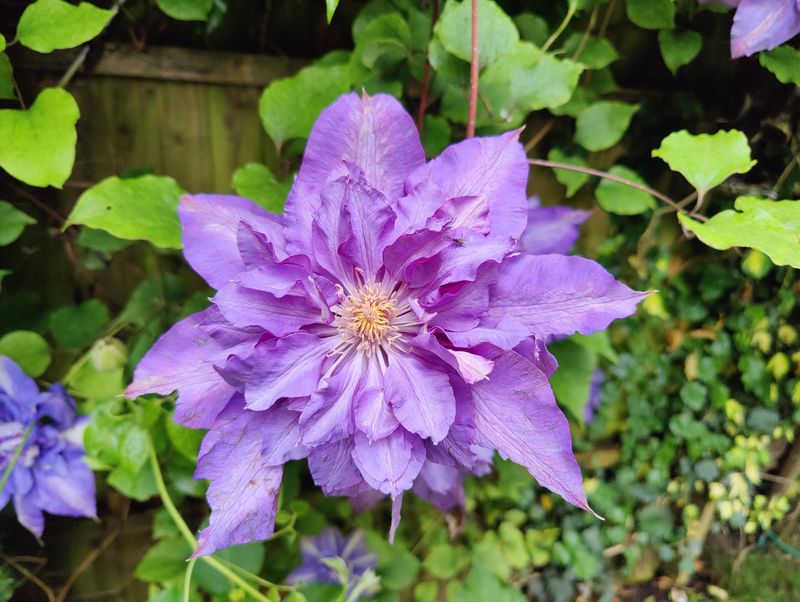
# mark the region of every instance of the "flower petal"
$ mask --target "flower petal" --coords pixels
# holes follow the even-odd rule
[[[269,466],[262,460],[263,432],[268,424],[268,412],[251,412],[244,409],[240,400],[232,402],[220,416],[204,441],[199,456],[195,478],[205,478],[211,481],[207,494],[212,511],[208,527],[200,533],[193,557],[208,555],[221,548],[267,538],[273,534],[283,466]]]
[[[299,422],[299,413],[288,409],[282,406],[275,406],[264,412],[264,419],[262,423],[263,447],[261,456],[264,463],[269,466],[280,466],[290,460],[300,459],[307,456],[307,449],[300,444]]]
[[[421,358],[417,354],[394,351],[390,355],[384,378],[385,396],[400,424],[409,431],[437,443],[445,437],[455,417],[455,400],[448,376],[443,368],[439,368],[435,363]]]
[[[792,38],[800,32],[800,7],[796,0],[741,0],[736,11],[731,32],[731,58],[738,58],[744,56],[750,56],[756,52],[763,50],[770,50]]]
[[[13,408],[14,417],[18,419],[31,418],[33,413],[33,409],[39,397],[40,393],[35,381],[30,377],[12,360],[5,356],[0,356],[0,393],[5,393],[7,397],[4,402],[18,407]],[[3,411],[10,411],[13,409],[3,407]]]
[[[360,389],[354,400],[354,415],[356,427],[371,440],[379,439],[387,436],[393,432],[399,424],[385,397],[383,376],[380,371],[377,361],[372,359],[369,364]]]
[[[638,303],[649,294],[635,291],[620,283],[599,264],[586,258],[555,255],[519,255],[504,261],[499,270],[496,283],[492,287],[489,308],[480,325],[504,330],[524,328],[529,334],[539,337],[571,335],[575,333],[590,334],[604,329],[615,319],[626,317],[634,312]]]
[[[419,496],[429,501],[442,511],[445,512],[456,507],[465,507],[465,495],[463,485],[464,475],[458,468],[435,463],[427,460],[421,470],[412,490]]]
[[[353,442],[350,437],[342,440],[318,446],[309,450],[308,457],[308,466],[315,483],[322,488],[325,495],[349,495],[356,492],[357,488],[364,482],[352,458]]]
[[[191,267],[213,287],[218,288],[236,277],[245,267],[240,255],[237,240],[237,234],[240,222],[245,221],[256,231],[261,233],[275,246],[275,250],[285,256],[281,217],[271,214],[248,199],[234,196],[201,194],[184,196],[179,204],[178,211],[183,230],[184,255]]]
[[[508,245],[508,251],[525,229],[528,207],[526,191],[529,168],[525,152],[518,140],[519,130],[498,136],[473,138],[450,146],[438,157],[409,176],[408,187],[414,192],[400,201],[400,209],[408,215],[410,203],[419,206],[421,197],[430,197],[434,202],[441,193],[443,200],[469,196],[484,196],[488,200],[491,237]],[[441,203],[433,207],[433,212],[440,207]],[[431,201],[428,206],[437,204]]]
[[[203,328],[205,318],[216,313],[210,309],[192,315],[177,323],[159,339],[139,363],[136,369],[133,383],[125,390],[125,395],[131,399],[147,393],[167,394],[178,391],[175,414],[176,421],[191,428],[209,428],[217,415],[227,405],[235,391],[234,387],[225,382],[215,369],[214,364],[224,365],[228,351],[218,344]]]
[[[320,308],[311,302],[305,295],[301,296],[289,294],[279,298],[270,293],[245,287],[235,282],[231,282],[221,287],[212,300],[230,323],[239,328],[258,326],[277,336],[284,336],[298,330],[303,326],[321,321]]]
[[[590,216],[592,212],[563,206],[556,206],[542,207],[533,204],[529,209],[527,226],[520,240],[519,246],[522,252],[535,255],[550,254],[568,254],[579,235],[579,228]]]
[[[41,509],[51,514],[79,517],[96,517],[95,483],[94,474],[84,461],[83,453],[64,458],[64,463],[60,469],[54,468],[52,464],[41,462],[34,466],[33,474]]]
[[[327,379],[323,379],[318,390],[312,395],[300,418],[300,423],[303,443],[312,447],[347,437],[354,432],[353,401],[364,373],[363,358],[357,355],[342,363],[337,372]]]
[[[310,395],[317,390],[325,357],[335,342],[334,338],[322,339],[306,332],[298,332],[285,337],[268,341],[258,346],[252,359],[254,367],[246,382],[245,397],[248,409],[256,411],[269,409],[280,397],[302,397]]]
[[[359,166],[364,172],[367,184],[381,191],[388,199],[399,198],[403,190],[403,181],[416,168],[425,164],[425,156],[413,120],[396,99],[384,94],[370,96],[351,93],[341,97],[321,113],[310,134],[302,164],[286,203],[285,212],[287,226],[286,233],[291,251],[309,252],[312,247],[311,216],[320,203],[320,194],[332,176],[346,161]]]
[[[514,352],[508,352],[498,358],[490,380],[478,382],[472,388],[475,416],[475,425],[479,438],[476,442],[492,446],[504,456],[526,467],[541,485],[557,493],[570,503],[589,510],[582,487],[581,471],[572,452],[568,421],[556,404],[545,374],[524,358]]]
[[[354,438],[353,458],[364,479],[371,487],[394,497],[411,488],[425,460],[425,446],[420,438],[407,432],[402,428],[398,428],[391,434],[381,439],[370,441],[366,435],[357,432]]]

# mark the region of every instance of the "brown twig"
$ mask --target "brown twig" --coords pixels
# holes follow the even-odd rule
[[[111,544],[117,537],[121,531],[122,525],[120,524],[109,533],[106,536],[97,547],[90,551],[72,573],[60,590],[56,598],[55,602],[64,602],[78,577],[90,567],[97,559]]]
[[[550,119],[547,123],[539,129],[536,133],[525,145],[525,150],[528,154],[547,134],[554,127],[555,123],[555,119]]]
[[[540,159],[529,159],[528,162],[533,165],[578,172],[614,181],[639,190],[651,195],[664,203],[676,211],[682,213],[687,213],[679,204],[664,194],[656,190],[628,179],[606,172],[592,168],[557,162]],[[707,221],[706,217],[698,214],[688,213],[690,216],[703,221]]]
[[[478,0],[472,0],[471,39],[470,85],[466,138],[472,138],[475,134],[475,124],[477,113],[478,89],[479,67],[478,28]]]
[[[51,588],[35,575],[27,569],[18,563],[12,558],[4,554],[0,553],[0,560],[1,560],[13,568],[31,582],[41,589],[47,598],[49,602],[55,602],[55,596]]]
[[[428,104],[429,95],[432,73],[431,65],[429,60],[426,55],[426,58],[423,69],[423,74],[420,101],[417,117],[417,128],[421,133],[423,129],[424,119]],[[431,29],[431,35],[439,16],[440,0],[434,0],[433,5],[433,9]]]

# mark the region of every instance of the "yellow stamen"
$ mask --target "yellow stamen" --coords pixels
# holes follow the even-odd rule
[[[338,305],[332,308],[336,317],[332,325],[337,328],[346,345],[354,345],[360,350],[371,353],[378,347],[384,344],[390,344],[400,336],[397,328],[392,324],[397,312],[397,304],[393,295],[385,293],[379,284],[368,284],[356,292],[348,296]]]

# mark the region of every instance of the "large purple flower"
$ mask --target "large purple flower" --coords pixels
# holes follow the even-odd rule
[[[281,216],[272,215],[243,198],[213,195],[186,196],[180,205],[185,257],[217,292],[209,309],[182,320],[160,339],[140,363],[127,395],[178,392],[176,419],[189,427],[210,429],[201,448],[196,476],[212,480],[207,494],[212,510],[209,527],[201,533],[196,554],[208,554],[222,547],[272,535],[284,461],[307,457],[311,474],[326,494],[352,496],[362,503],[385,494],[393,499],[392,534],[398,523],[403,492],[411,488],[443,507],[458,503],[463,474],[487,471],[493,449],[525,466],[538,481],[573,504],[588,509],[566,419],[556,405],[547,379],[556,365],[542,342],[548,337],[592,333],[633,312],[644,295],[619,283],[597,263],[578,257],[514,253],[527,221],[528,163],[517,132],[456,143],[427,165],[413,121],[393,97],[346,95],[322,112],[310,135],[302,165]]]
[[[336,529],[328,528],[317,536],[302,538],[301,543],[302,563],[293,570],[286,580],[288,584],[313,583],[327,583],[338,584],[343,581],[336,570],[324,561],[338,558],[342,560],[348,573],[347,592],[348,597],[363,575],[377,566],[378,560],[377,555],[369,551],[364,542],[363,532],[355,531],[346,538]],[[362,594],[367,595],[374,592],[366,591]]]
[[[700,0],[701,3],[717,2],[736,9],[731,35],[731,57],[736,58],[751,55],[762,50],[770,50],[792,38],[800,32],[800,0]]]
[[[0,476],[13,464],[7,481],[0,494],[0,510],[12,499],[19,522],[38,537],[42,535],[44,527],[44,512],[59,515],[82,517],[96,517],[94,476],[84,461],[82,434],[86,423],[85,419],[77,418],[75,404],[61,385],[56,384],[41,393],[35,383],[9,358],[0,355]]]

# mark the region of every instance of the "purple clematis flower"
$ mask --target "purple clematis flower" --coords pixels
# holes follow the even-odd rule
[[[579,237],[579,227],[591,216],[591,211],[582,210],[560,205],[542,207],[538,197],[529,197],[529,205],[527,226],[521,237],[519,246],[522,252],[535,255],[554,254],[568,254]]]
[[[738,58],[751,55],[761,50],[770,50],[792,38],[800,32],[800,0],[699,0],[704,4],[713,1],[736,9],[731,35],[731,58]]]
[[[427,164],[413,121],[393,97],[347,94],[322,112],[309,137],[303,162],[287,201],[284,216],[272,215],[246,199],[216,195],[186,196],[178,206],[187,261],[217,292],[209,309],[182,320],[163,336],[141,361],[127,395],[178,392],[175,418],[188,427],[209,429],[201,447],[196,476],[212,480],[207,494],[212,510],[209,527],[200,534],[196,555],[208,554],[219,548],[272,535],[284,462],[307,457],[311,475],[327,495],[345,495],[362,501],[388,495],[393,499],[391,539],[398,523],[403,492],[412,489],[443,507],[458,503],[463,474],[487,472],[493,449],[527,468],[540,483],[579,507],[588,509],[579,467],[572,453],[568,422],[557,406],[547,380],[556,363],[543,344],[547,337],[596,332],[632,312],[645,295],[620,284],[597,263],[578,257],[521,254],[514,251],[527,222],[528,163],[517,132],[460,142]]]
[[[327,583],[340,584],[342,580],[336,570],[322,560],[339,558],[343,561],[348,573],[347,592],[348,597],[362,576],[369,570],[374,570],[378,562],[378,556],[367,549],[362,532],[357,530],[345,538],[337,529],[329,528],[316,536],[303,538],[300,545],[302,556],[302,563],[285,579],[288,584],[312,583]],[[364,591],[364,596],[375,592]]]
[[[88,419],[76,417],[75,402],[58,383],[41,393],[35,383],[8,357],[0,356],[0,475],[5,474],[9,466],[14,465],[0,494],[0,510],[12,499],[20,523],[39,538],[44,530],[44,512],[59,515],[94,518],[96,514],[94,475],[85,462],[82,435]]]

